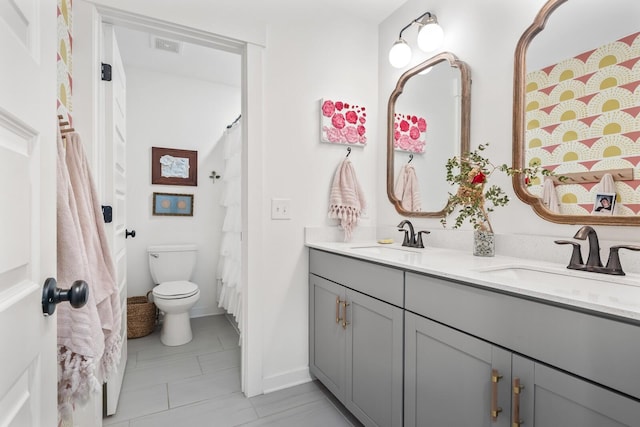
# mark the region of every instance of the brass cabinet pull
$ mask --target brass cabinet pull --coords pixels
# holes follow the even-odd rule
[[[492,369],[491,378],[491,414],[492,422],[496,422],[498,416],[501,411],[502,413],[502,408],[498,407],[498,383],[502,377],[499,373],[497,369]]]
[[[336,323],[338,323],[339,324],[342,319],[340,317],[340,305],[341,301],[339,297],[337,297],[336,300]]]
[[[524,386],[520,386],[520,379],[517,377],[513,379],[512,395],[513,393],[512,399],[513,403],[512,422],[512,427],[520,427],[525,422],[520,419],[520,394]]]
[[[343,312],[342,325],[343,329],[346,329],[347,325],[348,325],[351,323],[346,321],[347,315],[347,306],[351,305],[345,301],[342,302]]]

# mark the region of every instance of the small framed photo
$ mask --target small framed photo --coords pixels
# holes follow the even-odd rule
[[[592,214],[607,215],[613,215],[615,205],[616,197],[616,193],[597,193],[593,209]]]
[[[193,194],[154,193],[153,194],[153,215],[166,216],[193,216],[193,212],[194,198]]]
[[[197,186],[197,170],[198,166],[197,151],[166,148],[156,147],[152,147],[152,184]]]

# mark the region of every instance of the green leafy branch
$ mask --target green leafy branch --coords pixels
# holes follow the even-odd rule
[[[480,144],[477,149],[468,153],[462,157],[454,157],[447,160],[446,167],[446,180],[452,185],[457,187],[456,193],[449,192],[448,204],[445,210],[446,216],[441,219],[442,226],[447,226],[447,216],[459,209],[452,228],[460,228],[467,219],[476,230],[494,232],[489,217],[489,213],[493,212],[496,207],[506,206],[510,200],[506,193],[497,185],[486,186],[490,177],[496,171],[503,172],[510,177],[520,173],[523,177],[525,185],[530,186],[534,178],[541,174],[543,176],[552,176],[552,172],[537,165],[521,169],[510,167],[506,164],[496,166],[482,154],[490,144]]]

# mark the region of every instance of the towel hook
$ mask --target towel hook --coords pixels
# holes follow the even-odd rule
[[[348,158],[351,153],[351,147],[347,147],[347,153],[346,157]]]
[[[407,164],[411,163],[412,159],[413,161],[414,155],[412,154],[409,155],[409,159],[407,163]]]

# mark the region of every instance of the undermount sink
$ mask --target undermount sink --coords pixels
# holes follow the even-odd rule
[[[570,270],[549,268],[524,265],[505,265],[501,266],[488,267],[476,270],[485,280],[510,285],[526,288],[530,290],[543,292],[550,291],[556,294],[591,302],[606,302],[637,307],[640,303],[640,283],[625,277],[607,275]]]

